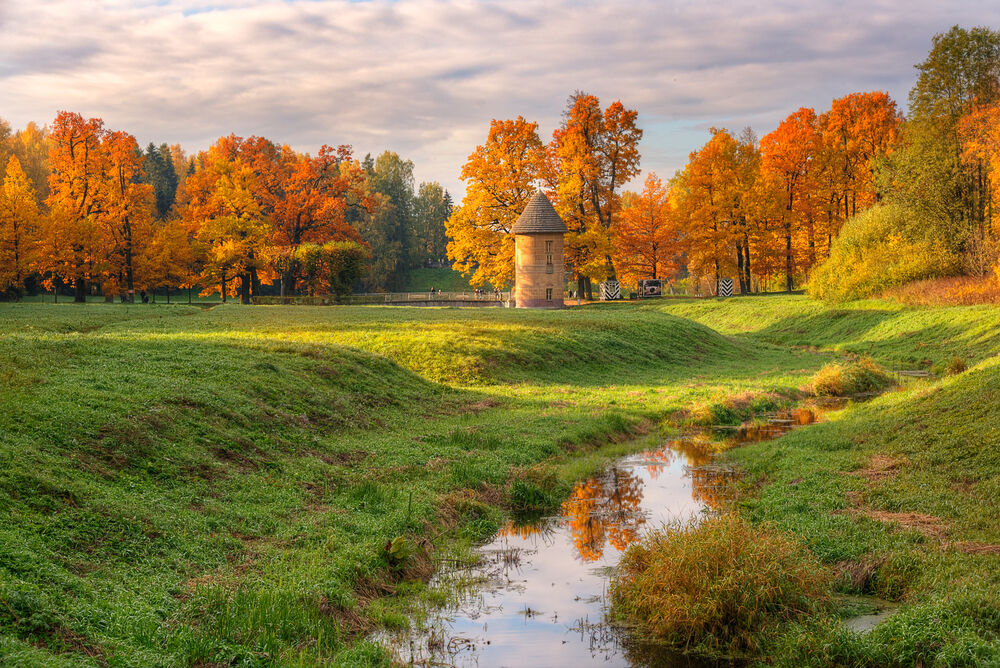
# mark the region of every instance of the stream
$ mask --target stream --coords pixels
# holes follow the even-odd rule
[[[614,461],[599,474],[576,484],[558,514],[530,524],[508,525],[490,542],[477,550],[481,558],[472,566],[442,566],[430,587],[473,581],[475,586],[456,587],[460,593],[443,608],[429,610],[427,620],[406,632],[381,632],[375,639],[391,649],[401,663],[419,666],[570,666],[676,666],[700,665],[694,660],[630,638],[627,630],[606,621],[610,575],[625,549],[648,529],[666,522],[690,521],[719,507],[737,472],[715,463],[713,454],[726,447],[776,438],[789,430],[816,421],[816,414],[810,408],[770,415],[752,426],[707,428]]]

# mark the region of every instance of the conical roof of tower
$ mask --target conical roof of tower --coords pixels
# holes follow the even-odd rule
[[[547,197],[539,190],[530,200],[512,228],[513,234],[563,234],[569,231]]]

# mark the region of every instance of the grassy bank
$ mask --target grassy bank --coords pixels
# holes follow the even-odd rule
[[[558,313],[369,307],[221,307],[15,304],[0,306],[0,462],[0,663],[7,665],[132,665],[373,663],[385,661],[380,650],[360,640],[375,625],[400,623],[386,597],[427,575],[427,552],[434,541],[484,538],[497,528],[515,480],[537,481],[533,465],[570,459],[695,403],[759,387],[793,392],[826,358],[803,350],[791,355],[729,339],[699,324],[660,312],[637,312],[625,320],[616,312],[592,308]],[[386,554],[386,543],[405,535],[413,548],[405,560]]]
[[[381,665],[389,658],[362,638],[373,627],[403,623],[393,594],[420,595],[436,545],[487,538],[507,513],[559,493],[553,470],[572,476],[593,466],[597,446],[694,414],[729,415],[733,407],[796,400],[818,369],[847,352],[865,353],[890,366],[931,360],[931,368],[959,354],[971,368],[960,375],[923,381],[780,440],[733,453],[755,483],[744,513],[796,531],[820,560],[857,576],[843,590],[873,592],[914,603],[911,626],[942,627],[920,621],[966,577],[973,592],[998,558],[960,546],[996,543],[998,408],[990,401],[1000,316],[985,307],[929,310],[872,302],[831,310],[802,297],[593,306],[557,312],[387,307],[220,307],[0,304],[0,662],[4,665]],[[945,522],[942,541],[904,528],[874,513],[924,512]],[[888,475],[860,473],[882,452],[903,462]],[[835,627],[805,625],[794,636],[825,643]],[[869,657],[873,649],[837,637],[831,645]],[[985,643],[981,619],[970,633]]]
[[[870,596],[903,604],[897,613],[864,636],[846,630],[837,615],[819,614],[806,620],[787,618],[783,630],[758,639],[769,662],[785,665],[1000,665],[1000,592],[996,577],[1000,563],[1000,411],[996,390],[1000,383],[1000,311],[990,307],[913,308],[875,300],[830,309],[805,298],[771,297],[755,299],[667,304],[663,310],[701,322],[744,342],[871,356],[893,368],[924,368],[936,372],[929,378],[907,382],[904,387],[830,415],[823,423],[790,433],[777,441],[754,444],[727,453],[730,460],[748,473],[737,510],[748,520],[801,539],[836,579],[831,593]],[[947,363],[956,357],[969,365]]]

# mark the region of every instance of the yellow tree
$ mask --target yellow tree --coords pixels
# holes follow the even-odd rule
[[[255,187],[253,171],[239,159],[231,161],[217,154],[211,164],[210,168],[189,177],[189,194],[192,199],[185,211],[195,230],[195,238],[202,252],[203,266],[199,278],[207,293],[218,286],[224,300],[231,294],[229,282],[233,277],[240,277],[240,295],[243,302],[249,302],[251,295],[251,275],[266,266],[263,249],[272,231],[269,220],[264,216],[254,195]],[[199,175],[197,187],[191,187]]]
[[[0,191],[0,293],[6,293],[16,298],[20,296],[26,276],[33,270],[39,213],[34,191],[16,156],[12,155],[9,159]]]
[[[24,129],[17,131],[11,139],[13,154],[17,156],[22,168],[27,176],[35,193],[37,202],[42,205],[49,195],[49,185],[48,180],[50,168],[49,163],[50,142],[48,129],[44,127],[40,128],[33,122],[29,122]]]
[[[136,286],[142,290],[168,289],[167,297],[169,302],[169,289],[173,287],[193,287],[195,278],[193,252],[187,231],[177,220],[169,220],[154,225],[147,243],[143,245],[139,259],[136,265]]]
[[[678,267],[679,243],[672,217],[672,210],[667,189],[655,173],[650,173],[645,180],[643,191],[637,194],[628,193],[624,199],[624,208],[613,226],[614,261],[617,275],[629,283],[648,278],[665,278],[674,274]]]
[[[489,283],[498,288],[512,284],[514,268],[514,240],[510,230],[535,190],[541,173],[544,149],[537,133],[537,125],[519,117],[513,120],[492,120],[486,143],[477,147],[462,168],[461,177],[466,184],[466,193],[459,207],[455,208],[445,226],[450,240],[447,247],[448,256],[458,270],[471,277],[472,284],[478,286]]]

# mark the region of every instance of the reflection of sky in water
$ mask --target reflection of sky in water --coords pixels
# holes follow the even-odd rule
[[[637,454],[618,462],[615,468],[578,485],[564,507],[565,515],[533,529],[510,529],[482,548],[487,555],[512,548],[522,551],[519,564],[446,616],[445,637],[469,640],[466,652],[434,656],[445,665],[472,666],[635,666],[602,623],[608,581],[606,567],[616,565],[627,543],[660,523],[693,518],[705,507],[703,494],[694,494],[688,467],[706,464],[710,457],[681,443],[679,448]],[[414,641],[424,648],[428,639],[417,637]]]

